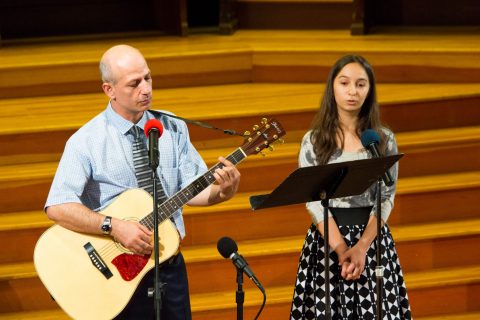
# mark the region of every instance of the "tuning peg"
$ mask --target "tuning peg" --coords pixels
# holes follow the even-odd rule
[[[274,151],[274,147],[271,145],[269,145],[268,148],[270,151]]]
[[[265,156],[265,154],[261,151],[262,149],[258,147],[255,148],[255,149],[257,153],[262,154],[260,155]]]
[[[263,118],[262,117],[261,122],[263,125],[267,124],[268,120],[267,118]]]
[[[244,136],[250,136],[251,135],[250,131],[245,131],[244,134]]]
[[[253,127],[253,131],[257,131],[259,128],[259,126],[258,125],[254,125]]]

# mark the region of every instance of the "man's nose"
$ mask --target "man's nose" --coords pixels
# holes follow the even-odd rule
[[[145,80],[143,80],[141,84],[141,93],[145,95],[146,95],[150,94],[152,90],[152,86],[150,82]]]

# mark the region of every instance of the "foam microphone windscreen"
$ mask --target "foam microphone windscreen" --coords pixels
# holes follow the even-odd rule
[[[238,249],[237,245],[234,240],[228,237],[223,237],[218,240],[217,244],[217,248],[220,254],[225,258],[230,258],[231,254],[238,251]]]
[[[361,136],[361,141],[362,145],[366,148],[372,144],[379,144],[380,142],[380,138],[376,131],[371,129],[368,129],[364,131]]]
[[[161,137],[161,136],[163,132],[163,126],[161,122],[159,120],[155,119],[151,119],[147,121],[144,127],[144,132],[147,137],[149,137],[150,130],[154,128],[158,130],[159,134],[158,136]]]

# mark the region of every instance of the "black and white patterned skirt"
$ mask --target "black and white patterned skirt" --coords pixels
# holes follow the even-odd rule
[[[376,241],[374,241],[367,252],[365,268],[359,280],[346,280],[341,277],[341,268],[338,264],[338,258],[335,252],[330,252],[330,298],[332,319],[353,320],[366,319],[376,319],[376,282],[375,278],[376,256]],[[312,224],[307,234],[301,254],[291,309],[291,319],[325,319],[324,240],[314,224]],[[382,229],[382,265],[384,266],[383,319],[394,320],[411,319],[411,313],[404,279],[392,236],[386,223]],[[353,246],[359,239],[365,228],[365,225],[338,226],[349,248]]]

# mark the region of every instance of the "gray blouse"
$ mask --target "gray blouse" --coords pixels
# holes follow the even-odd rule
[[[363,194],[340,198],[330,199],[329,206],[345,208],[352,207],[373,207],[371,215],[376,214],[376,194],[377,184],[373,183]],[[318,165],[312,144],[310,139],[311,131],[307,131],[302,140],[299,156],[299,166],[302,167]],[[387,187],[382,181],[381,188],[382,188],[381,211],[382,220],[386,222],[391,212],[393,206],[396,188],[396,182],[393,186]],[[334,163],[371,158],[370,152],[363,148],[356,152],[347,152],[337,149],[330,159],[328,163]],[[323,220],[323,207],[320,201],[306,203],[307,209],[314,223],[317,224]],[[381,130],[386,134],[387,142],[385,155],[392,155],[398,153],[397,144],[393,132],[385,128]],[[390,170],[391,177],[396,181],[398,176],[398,161]],[[331,211],[328,215],[331,216]]]

